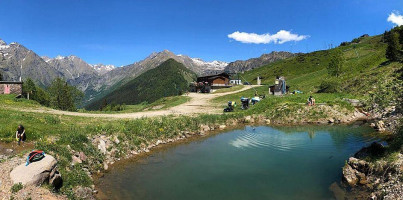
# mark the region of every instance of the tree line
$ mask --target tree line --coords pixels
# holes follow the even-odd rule
[[[44,89],[36,85],[32,79],[28,78],[23,84],[23,95],[29,98],[38,102],[42,105],[54,108],[56,109],[72,111],[76,111],[77,109],[76,105],[81,101],[84,96],[83,92],[82,92],[73,86],[69,85],[64,79],[60,78],[55,78],[52,82],[48,88]]]
[[[389,31],[385,31],[384,35],[383,33],[384,41],[387,43],[386,56],[387,59],[392,62],[403,62],[403,26],[398,26],[400,27],[396,27]]]

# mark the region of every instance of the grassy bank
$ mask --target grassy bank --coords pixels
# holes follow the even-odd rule
[[[199,130],[201,124],[212,124],[225,122],[227,119],[236,117],[233,115],[211,115],[207,116],[203,115],[195,118],[187,117],[173,117],[169,116],[154,118],[147,118],[131,120],[110,120],[103,118],[95,118],[57,115],[10,110],[5,106],[0,107],[0,140],[4,142],[14,142],[16,127],[20,124],[24,125],[29,142],[34,142],[35,148],[43,150],[47,153],[53,155],[57,158],[60,171],[64,180],[64,185],[60,192],[74,199],[73,190],[74,186],[89,186],[93,184],[91,178],[88,176],[86,168],[92,174],[102,170],[105,157],[92,142],[92,137],[98,135],[112,136],[117,138],[123,142],[115,145],[116,150],[112,156],[118,158],[122,158],[131,150],[135,150],[140,149],[157,140],[162,140],[179,136],[185,131],[191,132]],[[11,95],[7,96],[3,95],[0,98],[1,105],[5,105],[20,109],[37,108],[42,107],[35,102],[22,99],[18,100],[14,99]],[[89,159],[81,164],[71,165],[73,152],[84,152]]]
[[[154,110],[159,110],[166,109],[188,102],[190,99],[190,97],[184,96],[174,96],[170,97],[165,97],[158,100],[152,103],[150,103],[144,102],[139,104],[133,105],[119,105],[121,109],[120,111],[115,111],[112,109],[107,110],[103,111],[90,111],[83,109],[78,110],[78,112],[89,113],[105,113],[109,114],[118,113],[129,113],[145,111]]]

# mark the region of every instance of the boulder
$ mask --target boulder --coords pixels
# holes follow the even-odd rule
[[[226,125],[220,125],[219,128],[221,130],[225,129],[226,127]]]
[[[201,125],[200,128],[201,132],[204,133],[210,131],[210,127],[207,125]]]
[[[10,174],[10,177],[14,185],[15,184],[21,183],[24,185],[39,185],[43,183],[44,181],[49,179],[50,173],[53,171],[56,166],[57,162],[55,158],[54,157],[50,155],[46,155],[42,160],[35,162],[31,163],[27,166],[24,165],[26,164],[22,164],[13,169]]]
[[[250,116],[246,116],[244,119],[245,122],[248,123],[254,123],[254,119]]]
[[[376,129],[381,132],[386,130],[386,129],[385,125],[383,121],[378,121],[377,123],[376,121],[375,128]]]
[[[114,142],[117,144],[121,143],[120,142],[120,141],[116,135],[114,138]]]
[[[157,140],[157,143],[156,141],[155,145],[159,145],[163,143],[161,140]]]
[[[95,199],[92,194],[93,194],[92,189],[88,187],[85,187],[79,186],[74,189],[75,196],[76,195],[78,198],[83,199]]]
[[[50,184],[57,190],[61,188],[63,184],[63,182],[61,174],[56,170],[55,170],[50,174],[49,183]]]
[[[107,150],[106,149],[106,144],[104,140],[102,139],[99,140],[98,149],[104,154],[106,154]]]
[[[363,103],[360,101],[356,99],[351,99],[343,98],[343,100],[348,102],[349,103],[353,106],[358,107],[363,106]]]
[[[81,164],[82,162],[82,161],[79,157],[79,155],[73,155],[72,158],[72,164],[77,164],[77,163]]]
[[[85,162],[87,159],[87,157],[84,152],[80,152],[79,154],[79,158],[83,161]]]
[[[343,180],[348,183],[349,186],[353,187],[357,184],[359,180],[357,176],[356,175],[356,170],[354,169],[349,165],[345,165],[343,168]]]

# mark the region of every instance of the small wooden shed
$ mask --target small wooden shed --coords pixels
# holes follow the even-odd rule
[[[0,81],[0,94],[14,94],[18,95],[22,94],[22,88],[23,82],[15,81]]]

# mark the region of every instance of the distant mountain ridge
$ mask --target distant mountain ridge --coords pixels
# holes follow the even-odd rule
[[[225,67],[225,71],[233,73],[243,72],[251,70],[277,61],[289,58],[295,56],[295,54],[288,52],[282,51],[278,52],[274,51],[268,54],[262,54],[260,57],[256,58],[252,58],[244,61],[240,60],[235,61],[230,63]]]
[[[45,61],[45,62],[52,66],[61,73],[62,73],[63,77],[67,79],[67,80],[76,79],[84,75],[96,75],[96,72],[97,73],[93,67],[80,58],[76,56],[70,55],[72,56],[58,56],[52,59],[45,56],[41,58]]]
[[[91,109],[99,109],[99,107],[104,101],[108,104],[114,103],[119,104],[137,104],[143,102],[151,103],[165,96],[169,96],[178,95],[182,92],[187,90],[188,84],[196,79],[196,74],[187,68],[181,63],[178,62],[171,57],[156,67],[145,72],[107,94],[102,98],[94,101],[86,108]]]
[[[50,84],[53,79],[63,75],[59,71],[45,62],[42,58],[32,51],[19,44],[15,42],[8,44],[4,41],[0,39],[0,73],[2,73],[4,80],[16,81],[20,80],[20,76],[24,80],[29,77],[33,79],[36,83],[42,86],[46,86]]]
[[[177,55],[170,51],[166,50],[159,52],[154,52],[144,59],[135,63],[121,67],[116,68],[102,75],[92,79],[88,81],[87,85],[86,94],[87,103],[90,103],[90,101],[95,101],[101,98],[112,90],[117,88],[121,86],[145,72],[158,66],[164,62],[169,59],[173,59],[178,62],[183,64],[185,67],[194,72],[198,75],[203,75],[212,71],[223,71],[225,67],[226,63],[218,61],[208,62],[203,61],[200,59],[191,58],[185,55]]]
[[[112,65],[96,64],[90,64],[78,57],[73,55],[67,56],[59,56],[52,58],[45,56],[40,57],[34,52],[15,42],[8,44],[4,41],[0,39],[0,72],[5,80],[19,80],[20,75],[24,81],[28,78],[33,79],[36,83],[44,87],[48,86],[55,77],[62,77],[85,93],[84,105],[96,100],[102,98],[107,94],[116,89],[147,71],[153,69],[169,59],[173,59],[182,64],[188,69],[194,72],[198,75],[204,75],[220,73],[226,71],[235,72],[249,70],[274,61],[292,56],[293,54],[286,52],[274,52],[270,54],[265,54],[258,58],[251,59],[244,61],[237,61],[230,63],[219,61],[206,62],[199,58],[193,58],[181,54],[177,55],[167,50],[159,52],[154,52],[144,59],[122,67],[116,67]]]

